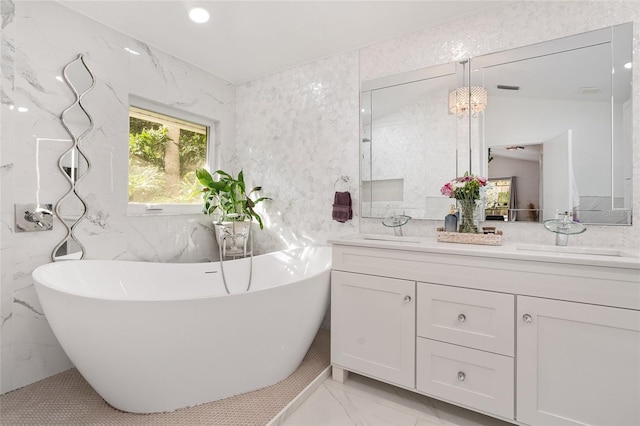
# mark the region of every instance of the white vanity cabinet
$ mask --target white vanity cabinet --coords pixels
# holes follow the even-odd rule
[[[518,421],[532,425],[600,425],[631,426],[640,425],[640,311],[529,297],[518,296],[517,331],[518,362],[517,367],[517,399]]]
[[[331,279],[331,310],[332,331],[331,335],[332,361],[345,369],[378,378],[387,382],[413,389],[415,381],[415,282],[390,278],[333,271]]]
[[[637,259],[611,260],[599,256],[584,258],[579,257],[514,253],[502,248],[451,244],[340,240],[333,242],[331,357],[335,380],[344,380],[349,371],[364,375],[518,424],[534,426],[576,425],[640,426],[640,264]]]

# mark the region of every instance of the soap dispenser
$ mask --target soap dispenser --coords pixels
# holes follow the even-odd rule
[[[455,205],[451,205],[449,214],[445,216],[445,232],[456,232],[457,230],[457,226],[458,218],[455,214]]]

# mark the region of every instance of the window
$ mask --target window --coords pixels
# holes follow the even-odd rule
[[[177,111],[169,111],[167,107],[144,107],[131,105],[129,117],[129,169],[128,190],[129,214],[188,213],[199,213],[202,207],[201,186],[195,175],[195,169],[207,166],[209,141],[212,125],[203,124],[205,120]]]

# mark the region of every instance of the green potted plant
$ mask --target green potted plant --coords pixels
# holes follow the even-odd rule
[[[242,169],[236,177],[222,170],[218,170],[213,174],[218,176],[217,180],[205,169],[196,169],[196,176],[200,183],[204,186],[203,191],[204,213],[214,217],[214,223],[220,246],[228,256],[237,255],[239,250],[246,254],[246,244],[249,238],[251,224],[254,218],[258,223],[261,230],[263,227],[262,217],[253,209],[257,204],[271,198],[265,197],[260,197],[254,200],[249,196],[261,190],[260,185],[247,192]],[[238,243],[238,237],[242,237],[242,249]],[[222,240],[227,238],[227,245],[223,247]]]

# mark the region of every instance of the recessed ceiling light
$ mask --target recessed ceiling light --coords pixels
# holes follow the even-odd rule
[[[17,108],[18,112],[27,112],[29,111],[28,108],[24,107],[19,107]]]
[[[140,53],[130,48],[126,47],[124,47],[124,50],[134,55],[140,55]]]
[[[192,21],[198,23],[204,23],[208,21],[210,16],[208,11],[204,9],[199,7],[196,7],[189,10],[189,16]]]
[[[629,69],[633,68],[632,67],[632,63],[630,62],[624,64],[624,68]]]

